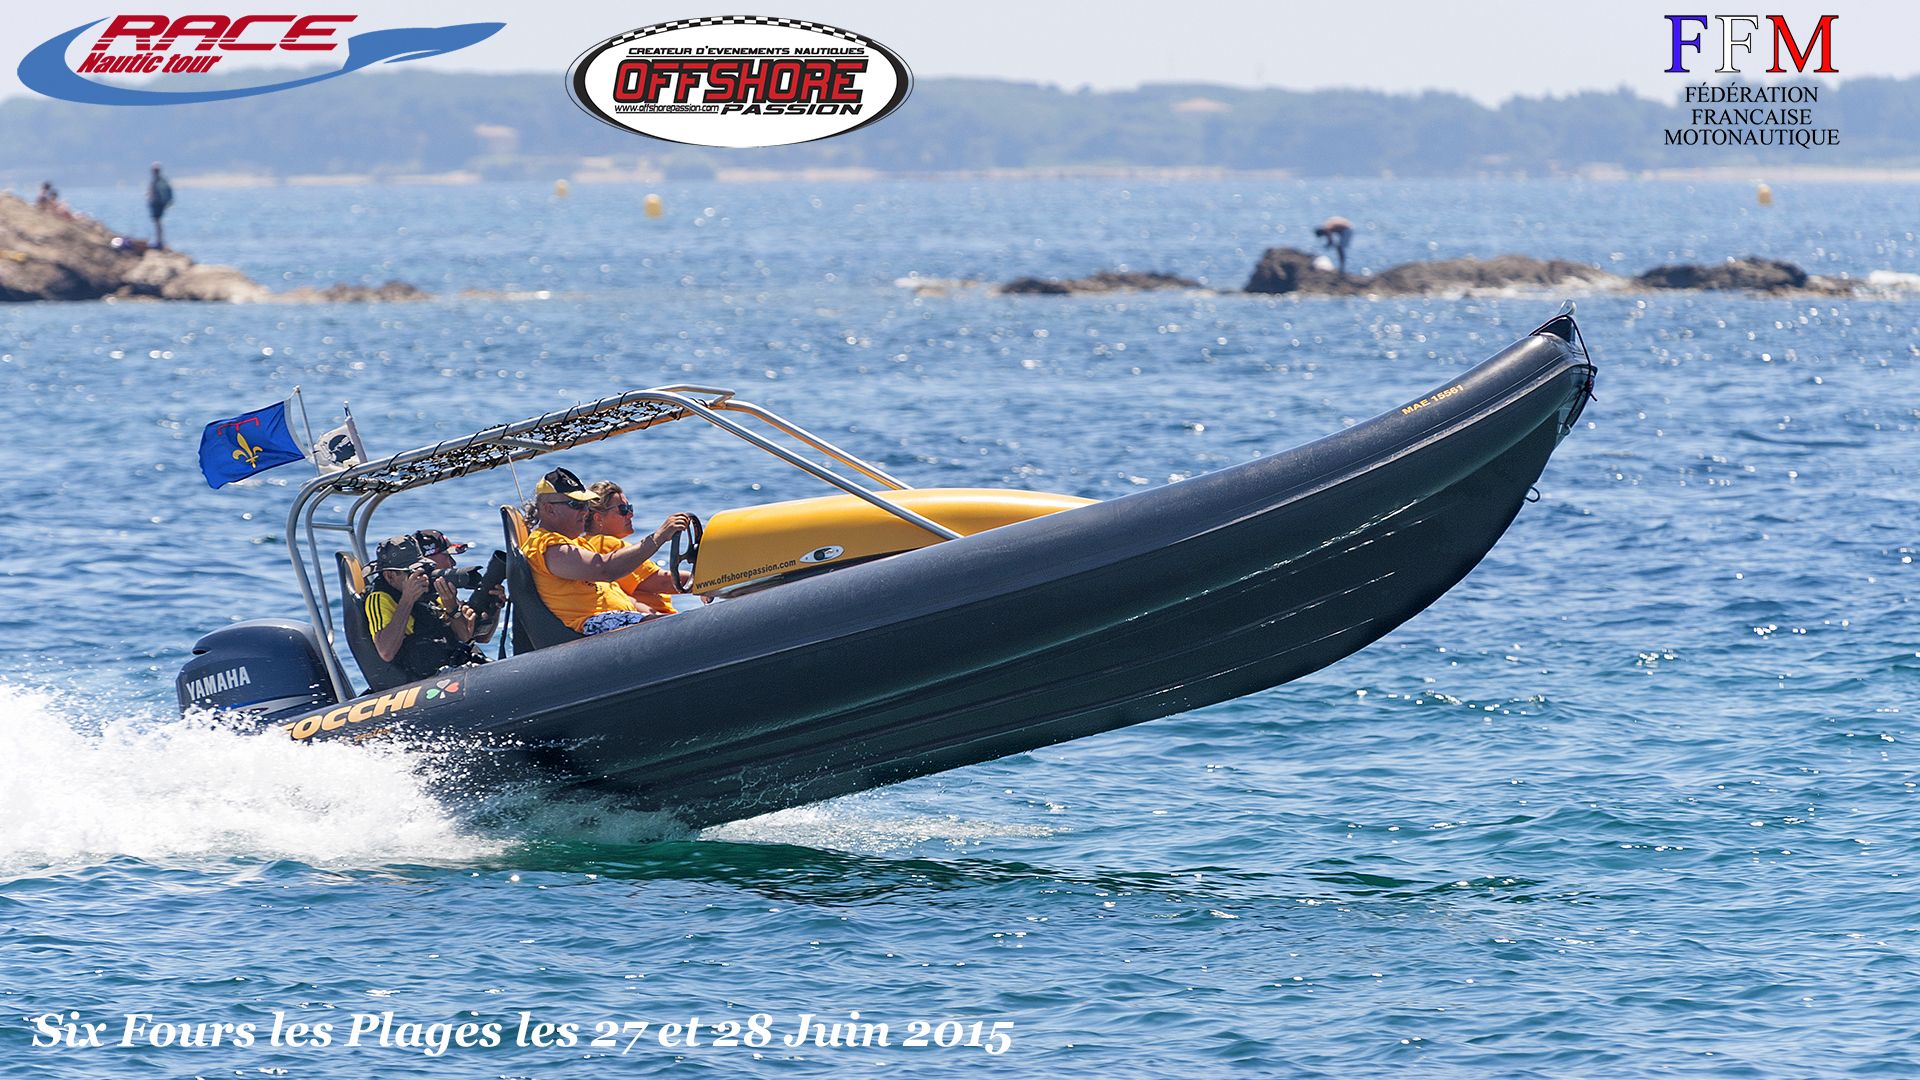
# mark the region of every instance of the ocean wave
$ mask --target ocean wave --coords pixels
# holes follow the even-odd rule
[[[297,745],[276,730],[259,731],[239,720],[208,716],[160,718],[135,709],[116,714],[51,690],[0,684],[0,760],[7,762],[0,788],[0,880],[64,873],[121,857],[168,865],[285,859],[330,868],[472,861],[498,854],[503,843],[473,833],[432,792],[431,761],[419,752],[389,748]]]
[[[1890,292],[1909,292],[1920,291],[1920,274],[1881,269],[1869,272],[1865,280],[1868,288]]]

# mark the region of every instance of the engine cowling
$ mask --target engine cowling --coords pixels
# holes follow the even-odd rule
[[[268,619],[237,623],[209,633],[193,645],[193,657],[176,676],[176,692],[182,711],[192,708],[253,713],[263,719],[280,719],[337,702],[321,651],[324,647],[310,623]]]

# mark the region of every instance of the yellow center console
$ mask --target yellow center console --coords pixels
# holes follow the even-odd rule
[[[853,496],[840,495],[722,511],[708,519],[694,570],[693,593],[724,595],[816,572],[928,546],[943,538]],[[964,536],[1083,505],[1094,500],[1058,494],[991,489],[914,489],[880,492],[882,498]]]

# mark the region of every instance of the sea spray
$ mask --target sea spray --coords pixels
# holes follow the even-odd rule
[[[162,718],[131,710],[116,715],[53,691],[0,684],[0,861],[0,879],[85,866],[122,856],[160,863],[286,859],[327,867],[463,862],[495,856],[505,845],[471,833],[448,807],[431,795],[425,755],[396,748],[293,744],[278,729],[256,730],[243,722],[210,717]]]
[[[967,820],[954,816],[904,812],[895,793],[867,793],[790,809],[707,829],[700,835],[706,839],[738,843],[785,844],[865,854],[881,854],[939,844],[958,847],[999,837],[1046,837],[1053,830],[1036,824]]]

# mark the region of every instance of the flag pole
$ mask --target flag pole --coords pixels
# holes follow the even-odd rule
[[[343,410],[345,417],[345,424],[356,453],[360,458],[362,463],[370,459],[370,453],[365,446],[351,412],[350,403],[343,398]]]
[[[296,384],[293,390],[293,396],[298,406],[307,435],[305,456],[316,466],[317,475],[322,474],[318,460],[314,457],[312,449],[315,442],[300,386]]]

